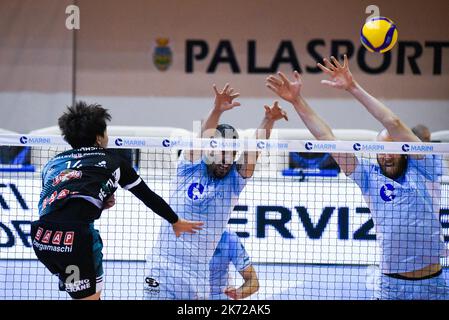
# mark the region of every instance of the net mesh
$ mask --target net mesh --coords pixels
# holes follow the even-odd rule
[[[379,290],[379,281],[384,273],[401,274],[440,262],[445,268],[448,263],[438,239],[448,241],[449,214],[448,153],[420,152],[437,149],[439,144],[427,144],[435,149],[415,148],[426,159],[414,160],[410,150],[402,148],[395,153],[399,157],[408,157],[405,176],[389,181],[376,166],[387,149],[377,152],[365,147],[366,153],[351,142],[351,147],[357,151],[358,166],[352,176],[347,177],[328,152],[318,152],[320,145],[315,142],[298,142],[303,148],[296,150],[290,147],[284,150],[266,148],[266,144],[256,146],[261,151],[253,177],[246,180],[240,189],[238,178],[226,180],[229,185],[220,187],[220,179],[190,180],[204,169],[187,164],[178,147],[165,147],[162,137],[157,146],[137,148],[121,147],[115,151],[125,157],[151,189],[167,201],[181,217],[206,221],[206,227],[196,235],[183,235],[191,242],[178,245],[167,224],[129,192],[120,188],[115,192],[116,205],[102,212],[101,219],[94,221],[103,241],[103,265],[105,280],[102,299],[121,299],[168,298],[163,291],[168,288],[186,299],[226,297],[219,292],[229,286],[238,288],[244,283],[243,274],[252,264],[258,279],[258,290],[247,299],[371,299]],[[70,299],[69,295],[58,288],[59,280],[37,259],[33,249],[30,228],[32,222],[39,218],[38,205],[42,184],[41,169],[52,158],[69,147],[60,145],[13,146],[3,142],[0,148],[1,169],[0,174],[0,299]],[[354,161],[353,154],[343,150],[349,166]],[[225,230],[235,232],[236,237],[220,238]],[[338,143],[334,153],[340,152]],[[444,291],[436,294],[445,297]],[[207,264],[197,262],[209,260]]]

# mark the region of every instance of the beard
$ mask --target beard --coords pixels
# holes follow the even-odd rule
[[[215,164],[208,168],[209,174],[216,178],[220,179],[225,177],[231,170],[232,165],[225,165]]]
[[[395,163],[380,164],[379,159],[378,160],[379,165],[381,169],[383,175],[393,180],[395,180],[402,176],[405,172],[407,167],[407,157],[403,154],[400,159]]]

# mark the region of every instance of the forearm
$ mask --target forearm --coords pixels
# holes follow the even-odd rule
[[[239,299],[244,299],[250,296],[258,291],[259,287],[259,283],[257,279],[258,278],[251,278],[243,283],[243,285],[236,290],[236,294]]]
[[[416,137],[413,133],[399,118],[396,114],[376,98],[374,97],[365,90],[356,82],[355,82],[349,87],[348,92],[352,95],[366,108],[368,112],[385,127],[394,141],[399,141],[420,142],[420,139]]]
[[[398,121],[398,117],[387,107],[381,102],[370,94],[362,87],[356,82],[354,82],[347,91],[357,99],[367,110],[372,116],[382,124],[385,128],[390,129],[396,125]]]
[[[306,126],[312,134],[317,140],[336,140],[332,130],[326,122],[311,108],[302,96],[299,96],[292,104],[300,117]]]
[[[221,116],[223,112],[215,108],[213,108],[209,113],[207,119],[203,122],[201,132],[202,130],[201,136],[204,138],[210,138],[212,133],[214,133],[214,131],[217,127]]]
[[[200,138],[212,138],[215,134],[215,129],[217,128],[219,120],[221,116],[222,112],[214,108],[209,112],[206,120],[202,124]],[[197,161],[201,157],[202,153],[200,150],[188,150],[185,154],[186,159],[192,162]]]
[[[264,117],[264,118],[256,131],[255,136],[256,139],[269,139],[271,134],[271,132],[274,126],[274,120]]]
[[[178,216],[167,203],[165,200],[155,193],[147,186],[143,181],[133,188],[128,191],[130,191],[149,208],[155,212],[158,215],[166,220],[170,223],[176,223],[178,220]]]
[[[242,161],[239,170],[240,174],[245,178],[249,178],[253,175],[260,152],[255,151],[249,152],[246,151],[242,156]],[[264,118],[252,138],[259,139],[269,139],[272,130],[274,125],[274,121],[265,117]]]

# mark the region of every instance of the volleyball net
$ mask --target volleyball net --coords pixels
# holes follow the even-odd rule
[[[382,241],[388,238],[397,246],[392,252],[428,256],[437,249],[423,239],[437,221],[445,243],[449,242],[449,143],[415,143],[360,141],[345,141],[226,139],[200,139],[181,137],[110,137],[109,147],[129,161],[149,187],[169,203],[173,203],[173,187],[180,180],[178,166],[182,157],[182,150],[204,151],[205,155],[220,151],[237,151],[236,159],[245,152],[260,152],[253,178],[248,179],[231,211],[226,229],[235,232],[246,251],[259,279],[259,290],[247,299],[370,299],[376,289],[376,278],[382,270]],[[66,293],[58,289],[58,280],[37,259],[33,250],[30,229],[31,222],[39,218],[38,205],[42,185],[41,170],[51,158],[70,147],[58,136],[0,135],[0,299],[70,299]],[[154,262],[165,257],[156,254],[163,221],[129,192],[119,188],[115,194],[116,205],[105,211],[95,225],[103,240],[103,253],[105,281],[102,297],[106,299],[142,299],[148,274],[146,261]],[[380,174],[378,163],[385,154],[404,156],[407,175],[391,179],[367,181]],[[366,165],[366,170],[356,178],[346,176],[331,155],[337,152]],[[206,186],[193,184],[185,187],[185,198],[192,203],[208,198],[225,198],[231,195],[217,194]],[[227,286],[240,286],[244,281],[234,260],[230,258],[216,265],[209,265],[210,273],[215,268],[225,268]],[[179,262],[202,252],[177,251]],[[441,264],[446,268],[448,260],[441,254]],[[377,232],[384,232],[381,240]]]

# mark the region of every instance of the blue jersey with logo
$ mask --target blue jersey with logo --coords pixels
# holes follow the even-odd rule
[[[211,295],[214,296],[221,295],[226,287],[228,286],[228,280],[229,266],[232,261],[237,271],[242,272],[251,265],[250,258],[243,245],[240,241],[238,236],[235,232],[229,231],[225,231],[222,236],[216,248],[213,256],[209,264],[210,276]]]
[[[381,169],[377,163],[372,163],[368,160],[358,157],[358,164],[353,173],[349,176],[359,186],[370,209],[381,251],[381,269],[383,273],[402,273],[421,269],[427,265],[439,263],[441,256],[445,255],[445,247],[442,237],[442,231],[438,216],[440,198],[436,195],[434,188],[439,188],[438,179],[440,174],[439,163],[433,156],[429,155],[419,160],[409,158],[407,168],[403,176],[397,180],[393,180],[383,175]]]
[[[228,222],[231,213],[238,200],[239,196],[247,181],[238,173],[235,163],[231,168],[229,173],[223,178],[218,179],[209,175],[205,161],[199,160],[193,163],[182,158],[178,164],[177,174],[172,183],[169,204],[178,215],[184,219],[204,222],[203,229],[195,234],[184,234],[178,238],[173,234],[171,225],[163,221],[158,239],[153,252],[157,252],[172,263],[179,264],[180,269],[189,270],[208,278],[208,272],[209,262]]]
[[[93,204],[98,210],[88,217],[83,217],[90,222],[98,218],[101,213],[104,201],[108,199],[116,190],[119,185],[126,189],[130,189],[142,181],[133,168],[127,163],[125,159],[113,151],[102,148],[93,147],[70,150],[66,151],[57,155],[46,164],[42,171],[42,190],[38,207],[40,216],[46,215],[59,210],[66,204],[69,199],[78,198],[83,199]]]

